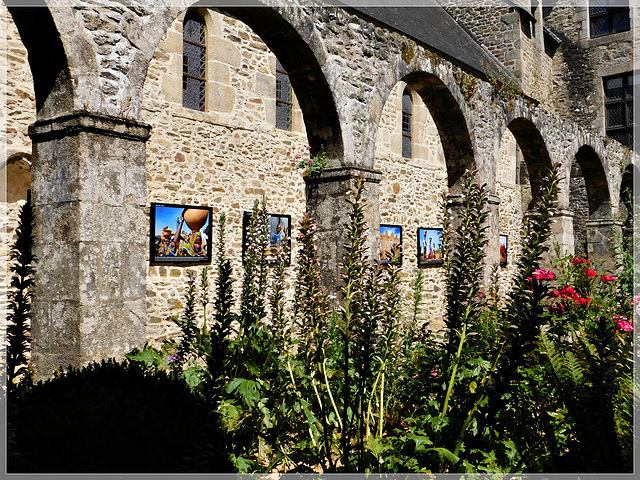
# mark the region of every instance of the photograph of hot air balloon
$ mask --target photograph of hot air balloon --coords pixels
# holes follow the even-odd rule
[[[211,217],[212,211],[211,207],[201,206],[152,203],[150,211],[150,227],[151,231],[150,244],[150,264],[165,263],[211,263]]]

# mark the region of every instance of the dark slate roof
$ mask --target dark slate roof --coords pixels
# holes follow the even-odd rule
[[[361,16],[367,17],[372,21],[397,31],[407,36],[455,64],[478,76],[484,77],[488,71],[498,78],[516,78],[485,48],[465,29],[457,22],[441,6],[409,7],[345,7]]]

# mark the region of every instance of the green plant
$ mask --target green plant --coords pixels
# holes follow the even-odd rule
[[[30,350],[30,323],[32,316],[31,308],[34,269],[36,259],[33,253],[34,238],[33,234],[34,214],[31,202],[31,194],[29,190],[26,202],[20,209],[19,222],[16,231],[17,236],[10,255],[12,262],[9,269],[12,273],[11,287],[8,293],[7,338],[8,343],[6,364],[7,374],[7,386],[9,390],[16,387],[16,380],[21,377],[25,381],[29,382],[31,378],[29,364],[27,356]]]
[[[303,170],[303,175],[316,175],[322,172],[327,167],[328,161],[327,154],[322,145],[319,152],[317,155],[311,155],[310,152],[312,148],[311,146],[306,146],[305,151],[303,155],[298,154],[294,154],[293,159],[290,163],[290,166],[294,167],[298,170]],[[288,158],[291,154],[291,152],[287,151],[286,154]]]
[[[11,442],[7,445],[7,471],[14,473],[75,473],[214,472],[232,472],[233,468],[227,456],[224,439],[217,421],[217,414],[209,410],[205,402],[180,379],[173,378],[163,371],[153,373],[130,362],[119,362],[108,360],[78,369],[70,367],[55,378],[27,387],[20,387],[9,395],[7,410]]]

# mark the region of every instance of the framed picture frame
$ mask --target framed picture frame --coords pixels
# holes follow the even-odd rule
[[[500,250],[499,254],[500,258],[500,266],[506,266],[508,263],[508,236],[506,235],[500,234],[499,238]]]
[[[443,265],[442,246],[442,228],[425,228],[419,227],[417,230],[417,250],[418,266]]]
[[[402,226],[398,225],[380,224],[380,261],[384,265],[392,264],[389,258],[393,245],[398,245],[402,246]],[[402,251],[399,260],[395,263],[398,265],[402,265]]]
[[[150,208],[150,261],[151,265],[164,264],[207,264],[211,263],[211,228],[212,208],[205,206],[158,203],[152,202]]]
[[[271,264],[276,264],[285,243],[288,248],[288,254],[284,264],[288,266],[291,264],[291,216],[282,214],[268,214],[268,233],[269,243],[267,247],[267,261]],[[252,213],[245,211],[243,214],[242,253],[243,259],[244,260],[248,242],[247,237],[247,233]]]

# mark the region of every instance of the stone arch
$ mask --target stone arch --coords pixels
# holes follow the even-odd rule
[[[7,191],[6,192],[6,202],[11,204],[23,200],[27,200],[27,193],[31,188],[31,154],[27,153],[17,153],[10,156],[4,164],[0,167],[0,171],[6,170]]]
[[[589,219],[593,220],[605,218],[610,215],[610,196],[609,187],[606,174],[600,157],[592,146],[588,145],[583,145],[577,151],[574,158],[581,171],[582,171],[587,195]]]
[[[474,161],[474,151],[467,123],[467,117],[464,113],[458,101],[444,81],[434,74],[420,71],[408,74],[402,80],[419,95],[429,111],[436,125],[446,160],[448,186],[453,190],[466,169]]]
[[[28,59],[33,79],[37,114],[39,118],[46,118],[73,110],[74,89],[67,58],[59,30],[50,10],[43,0],[38,0],[26,7],[12,5],[5,0],[8,9],[17,28],[23,43],[28,52]]]
[[[423,274],[425,310],[419,321],[429,321],[433,325],[441,325],[445,311],[437,293],[446,288],[442,269],[428,266],[428,260],[417,247],[420,241],[424,246],[426,229],[440,228],[441,195],[446,194],[448,189],[447,167],[438,129],[430,110],[419,93],[402,79],[395,84],[387,98],[377,123],[374,157],[375,168],[381,176],[378,186],[378,197],[374,200],[378,205],[379,224],[402,225],[404,288],[410,288],[419,272]],[[403,150],[403,95],[405,91],[411,96],[411,156],[405,156]],[[380,249],[374,252],[373,258],[378,260]]]
[[[232,7],[226,2],[219,2],[208,0],[201,0],[191,4],[189,8],[207,7],[214,8],[221,13],[231,16],[245,24],[259,36],[280,61],[287,72],[302,111],[308,139],[312,154],[318,153],[322,147],[330,159],[343,158],[343,142],[339,118],[330,86],[320,64],[324,60],[318,57],[319,49],[313,47],[313,32],[306,21],[290,9],[270,7],[257,0],[250,6]],[[163,34],[169,26],[186,8],[177,9],[173,8],[170,15],[163,17],[162,22]],[[157,37],[156,46],[161,37]]]
[[[515,138],[526,166],[526,171],[531,187],[531,201],[527,209],[531,207],[537,200],[539,196],[539,188],[542,184],[542,180],[551,168],[552,164],[549,153],[546,146],[545,140],[534,122],[529,119],[522,117],[518,117],[513,119],[508,123],[507,127]]]

